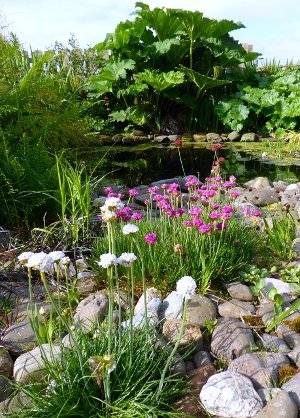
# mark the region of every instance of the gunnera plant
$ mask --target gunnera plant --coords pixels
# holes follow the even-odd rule
[[[85,334],[77,331],[72,336],[72,349],[62,347],[61,360],[45,364],[47,377],[41,382],[24,385],[20,388],[30,399],[28,406],[20,411],[7,415],[11,418],[66,417],[116,417],[120,418],[165,417],[177,417],[182,416],[172,408],[173,403],[185,392],[187,385],[185,380],[181,375],[172,373],[172,365],[164,377],[163,386],[160,385],[162,373],[168,361],[172,348],[158,343],[155,331],[148,327],[134,330],[134,338],[131,340],[129,331],[113,333],[111,353],[108,357],[107,327],[103,325],[92,334]],[[105,400],[105,381],[108,374],[110,385],[110,401],[109,406]]]

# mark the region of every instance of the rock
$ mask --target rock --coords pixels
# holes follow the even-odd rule
[[[290,284],[282,281],[282,280],[274,278],[263,278],[262,280],[262,284],[263,286],[262,291],[265,296],[267,296],[270,290],[274,288],[276,289],[277,293],[282,294],[280,295],[287,294],[293,295],[297,294],[297,292],[294,287]]]
[[[12,376],[13,372],[13,361],[9,353],[4,347],[0,347],[0,376],[3,376],[9,378]]]
[[[244,203],[247,202],[257,206],[266,206],[274,204],[279,202],[279,196],[275,189],[270,187],[266,187],[268,188],[265,188],[249,190],[244,191],[238,198],[238,202]]]
[[[15,396],[11,397],[0,403],[0,416],[1,418],[7,416],[6,414],[16,413],[18,411],[23,411],[25,407],[29,407],[32,403],[32,399],[27,395],[23,392],[19,391]]]
[[[215,304],[207,297],[199,295],[194,295],[188,300],[187,305],[187,314],[188,322],[196,324],[203,328],[207,320],[212,320],[216,319],[217,315],[217,310]]]
[[[25,320],[14,324],[9,327],[6,331],[4,335],[2,340],[4,344],[8,349],[12,353],[17,355],[29,349],[32,349],[36,342],[35,334],[33,330],[29,321]]]
[[[273,182],[273,186],[277,192],[281,192],[285,191],[285,190],[288,185],[288,183],[280,180],[279,181],[275,181]]]
[[[300,255],[300,238],[297,238],[293,241],[292,246],[292,250],[295,252],[297,257],[299,257]]]
[[[258,138],[256,134],[254,133],[244,133],[241,138],[241,142],[253,142],[258,140]]]
[[[10,231],[5,229],[0,226],[0,247],[7,247],[9,245],[11,237]]]
[[[177,292],[176,291],[172,291],[163,301],[159,310],[159,317],[162,319],[174,319],[181,318],[183,307],[183,296]]]
[[[95,277],[93,273],[89,271],[78,272],[77,279],[76,288],[79,295],[79,296],[83,296],[85,297],[97,291],[98,287],[98,285],[95,279]]]
[[[156,181],[151,183],[150,186],[155,186],[160,187],[164,184],[168,184],[177,183],[181,189],[185,190],[186,188],[185,183],[186,181],[184,177],[173,177],[175,178],[164,179]]]
[[[130,296],[127,292],[120,290],[118,291],[120,292],[115,292],[114,297],[114,301],[117,305],[121,307],[121,309],[126,310],[130,308]]]
[[[251,379],[255,388],[262,388],[271,387],[278,384],[278,371],[281,366],[290,364],[288,357],[281,353],[276,353],[258,352],[256,353],[246,353],[235,359],[229,364],[228,369],[229,371],[239,373],[244,375]]]
[[[299,411],[300,409],[300,372],[299,372],[281,387],[283,388],[282,389],[287,392],[288,392],[291,397],[296,404],[298,408]]]
[[[13,391],[12,383],[7,377],[0,375],[0,402],[2,402],[6,400],[11,394]]]
[[[257,177],[245,183],[244,186],[249,189],[262,189],[271,188],[272,186],[272,184],[267,177]]]
[[[256,418],[298,418],[298,412],[297,407],[294,402],[289,395],[289,394],[282,390],[278,389],[277,388],[277,392],[272,399],[269,400],[267,404],[255,417]]]
[[[30,316],[32,312],[40,312],[41,309],[43,313],[43,314],[48,315],[53,309],[53,307],[51,303],[47,303],[42,301],[33,301],[31,305],[28,303],[18,304],[12,311],[10,315],[11,319],[19,323],[19,322],[24,321],[29,322]]]
[[[186,323],[184,327],[182,335],[179,342],[179,347],[184,347],[192,345],[193,346],[195,345],[197,348],[201,348],[202,344],[202,334],[199,326],[190,323]],[[169,319],[164,322],[162,330],[162,334],[165,339],[172,344],[176,344],[181,332],[182,324],[182,320],[178,319]]]
[[[191,372],[190,377],[190,389],[187,394],[183,398],[176,402],[175,406],[176,410],[177,410],[183,414],[183,417],[190,417],[203,418],[207,416],[203,410],[199,401],[199,393],[202,388],[209,378],[216,373],[216,371],[213,365],[208,365],[197,368]]]
[[[228,286],[227,290],[228,292],[233,299],[236,299],[242,301],[253,301],[253,295],[249,287],[241,283],[235,283]]]
[[[105,204],[106,198],[105,196],[101,196],[96,198],[93,200],[93,205],[94,207],[99,208]]]
[[[300,334],[290,329],[288,326],[280,324],[277,328],[277,335],[281,338],[293,349],[297,346],[300,346]]]
[[[71,334],[66,334],[63,338],[61,342],[62,346],[66,348],[74,348],[75,344],[75,342]]]
[[[30,351],[19,356],[16,360],[14,365],[13,374],[15,381],[21,383],[26,383],[34,381],[40,381],[45,377],[46,373],[45,362],[50,363],[59,360],[61,356],[61,349],[59,345],[42,344],[41,346],[37,347]]]
[[[281,194],[281,202],[286,208],[295,209],[299,203],[300,199],[300,188],[298,184],[291,184],[286,187],[286,188]]]
[[[155,288],[148,288],[147,290],[146,288],[146,302],[147,306],[152,299],[156,298],[160,298],[160,292]],[[144,313],[145,309],[145,295],[143,294],[142,294],[134,308],[134,314],[136,315],[139,313]]]
[[[196,367],[197,368],[205,366],[212,364],[212,356],[207,351],[203,351],[201,350],[197,352],[192,356],[192,360]]]
[[[285,354],[289,353],[291,351],[289,346],[287,345],[285,341],[275,335],[271,335],[264,332],[261,336],[261,340],[265,349],[269,351],[277,352]]]
[[[207,133],[206,136],[206,140],[209,142],[215,143],[217,142],[221,142],[221,138],[219,134],[215,133]]]
[[[236,131],[233,131],[228,134],[227,138],[230,142],[239,141],[241,137],[241,134],[240,133]]]
[[[98,323],[102,321],[107,313],[108,309],[108,298],[106,294],[102,291],[98,291],[90,295],[81,301],[78,305],[75,311],[74,318],[74,324],[82,328],[86,332],[90,330]]]
[[[194,134],[193,136],[193,140],[196,142],[205,142],[206,140],[206,136],[203,134]]]
[[[255,308],[253,304],[249,302],[241,301],[236,299],[232,299],[232,300],[224,302],[218,306],[219,314],[223,317],[239,318],[242,316],[250,315],[255,313]]]
[[[208,379],[208,382],[203,387],[200,393],[200,399],[206,410],[211,414],[231,418],[246,418],[255,416],[263,407],[263,403],[261,399],[254,389],[250,379],[237,373],[226,371],[214,375]]]
[[[187,371],[186,368],[185,363],[183,359],[179,353],[176,353],[176,354],[174,358],[173,364],[172,364],[170,369],[171,373],[177,375],[186,376]]]
[[[266,404],[280,392],[281,392],[281,389],[271,387],[273,388],[261,388],[256,390],[262,400],[264,404]]]
[[[168,135],[158,135],[160,136],[155,136],[153,140],[151,141],[154,143],[168,144],[170,143],[170,139]]]
[[[300,344],[293,349],[293,350],[288,353],[288,357],[296,364],[296,366],[300,368]]]
[[[221,320],[216,327],[212,335],[211,348],[212,353],[215,357],[230,361],[235,358],[248,351],[255,346],[253,335],[250,327],[239,320],[234,318],[227,318]]]

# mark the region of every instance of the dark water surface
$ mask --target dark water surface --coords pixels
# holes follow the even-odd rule
[[[185,145],[179,149],[181,154],[175,146],[152,145],[148,144],[137,146],[114,146],[110,147],[104,146],[77,149],[72,151],[72,159],[83,162],[89,167],[95,170],[95,174],[109,173],[109,178],[129,186],[140,184],[147,184],[156,180],[191,174],[199,175],[199,179],[204,179],[210,172],[214,156],[209,146],[205,145],[193,144]],[[291,182],[300,181],[300,159],[295,159],[289,162],[264,160],[245,151],[236,151],[231,145],[220,150],[219,155],[226,159],[224,168],[226,173],[236,175],[241,182],[245,181],[256,176],[265,176],[272,180],[283,180]]]

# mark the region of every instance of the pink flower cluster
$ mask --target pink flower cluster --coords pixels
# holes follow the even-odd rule
[[[142,220],[143,219],[143,215],[142,212],[134,211],[128,206],[126,206],[120,209],[116,212],[117,218],[126,222],[130,221],[130,220],[138,222]]]

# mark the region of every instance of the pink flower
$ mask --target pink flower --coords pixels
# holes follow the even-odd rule
[[[200,233],[207,234],[212,230],[213,226],[212,224],[206,224],[204,223],[198,227],[198,230]]]
[[[153,245],[156,244],[157,240],[157,236],[156,233],[152,232],[149,233],[144,236],[144,238],[145,242],[149,245]]]
[[[182,144],[182,139],[179,137],[178,136],[174,142],[174,144],[176,147],[180,147]]]
[[[229,181],[233,183],[237,182],[236,181],[236,177],[232,175],[229,177]]]
[[[128,193],[130,197],[135,197],[139,195],[139,190],[136,188],[132,188],[128,190]]]
[[[236,198],[241,195],[240,191],[236,190],[232,190],[230,193],[230,196],[235,199]]]
[[[173,194],[178,194],[179,192],[179,184],[174,182],[175,183],[168,184],[167,188],[166,189],[168,193]]]
[[[131,220],[137,221],[138,222],[142,220],[143,218],[143,214],[140,212],[133,212],[131,218]]]
[[[188,188],[196,187],[200,185],[200,181],[199,180],[196,176],[190,175],[191,176],[187,176],[186,179],[185,186]]]
[[[128,206],[121,209],[120,209],[116,212],[117,218],[121,219],[126,222],[130,220],[132,215],[132,211],[130,207],[129,208]]]
[[[219,208],[221,206],[217,203],[214,203],[210,206],[213,207],[211,208],[215,210]]]
[[[189,220],[186,220],[182,222],[182,225],[188,228],[193,227],[193,221]]]
[[[192,225],[198,228],[199,227],[204,223],[202,219],[197,218],[193,218],[192,223],[194,224]]]
[[[113,193],[113,191],[112,187],[108,186],[110,187],[105,187],[104,189],[104,193],[107,195],[111,193]]]
[[[209,213],[209,218],[212,219],[219,219],[221,217],[221,213],[217,211],[213,211]]]
[[[192,216],[197,216],[201,215],[203,211],[202,208],[198,207],[191,207],[188,213]]]
[[[224,222],[219,222],[221,223],[217,223],[215,226],[216,229],[219,230],[224,230],[228,227],[227,226]]]
[[[246,217],[248,216],[259,217],[263,214],[262,213],[258,208],[250,206],[247,206],[242,209],[242,210],[243,215]]]
[[[233,207],[230,205],[224,205],[222,209],[222,212],[225,213],[232,213],[233,211]]]
[[[158,192],[159,191],[159,187],[157,186],[151,186],[148,188],[148,193],[149,191],[150,195],[152,195]]]
[[[230,181],[226,181],[223,183],[223,187],[225,188],[229,188],[227,189],[234,187],[235,187],[235,182]]]

